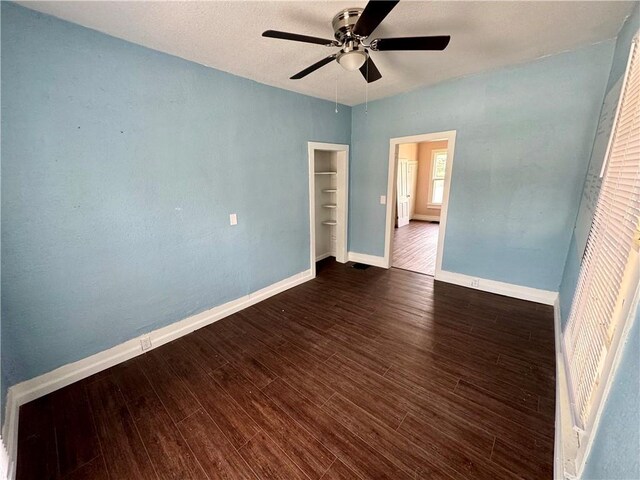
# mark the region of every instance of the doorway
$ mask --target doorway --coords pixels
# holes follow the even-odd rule
[[[316,262],[329,257],[335,257],[336,262],[347,263],[348,175],[348,145],[308,142],[309,165],[310,267],[314,278],[316,274]]]
[[[437,277],[438,273],[441,269],[446,221],[448,197],[455,139],[455,131],[390,139],[390,150],[387,215],[387,223],[385,243],[385,262],[388,267],[399,268]]]

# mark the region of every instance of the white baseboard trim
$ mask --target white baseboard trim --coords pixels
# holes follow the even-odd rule
[[[440,216],[431,215],[415,214],[410,218],[413,220],[430,221],[434,221],[439,222],[440,220]]]
[[[480,278],[454,272],[440,270],[435,273],[435,280],[463,286],[510,297],[550,305],[554,305],[559,293],[557,292],[539,289],[501,282],[493,280]]]
[[[331,253],[332,252],[329,252],[316,256],[316,262],[320,261],[331,256],[336,256]]]
[[[0,435],[0,479],[8,478],[9,469],[9,465],[8,454],[4,445],[4,441]]]
[[[16,474],[17,458],[18,424],[18,414],[20,405],[16,405],[15,397],[11,391],[11,388],[7,393],[5,409],[5,422],[3,426],[2,437],[5,443],[3,448],[6,448],[8,461],[8,471],[6,477],[9,480],[13,480]]]
[[[147,351],[141,351],[140,337],[136,337],[116,346],[10,387],[7,394],[5,422],[2,431],[2,436],[5,440],[9,458],[9,480],[15,478],[15,464],[17,457],[18,415],[20,406],[68,385],[137,356]],[[179,338],[268,298],[312,279],[312,273],[309,269],[247,295],[153,331],[143,336],[151,339],[152,349]]]
[[[5,442],[2,436],[0,434],[0,479],[6,479],[11,478],[9,475],[15,476],[14,470],[15,466],[9,462],[8,452],[6,448]]]
[[[378,267],[384,268],[388,268],[383,257],[365,254],[354,252],[348,252],[348,261],[356,262]]]

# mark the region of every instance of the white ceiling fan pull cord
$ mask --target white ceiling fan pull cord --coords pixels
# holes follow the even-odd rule
[[[337,115],[338,111],[338,78],[336,75],[335,82],[335,112]]]
[[[366,76],[365,95],[365,114],[368,115],[368,86],[369,82],[368,69],[368,60],[366,63]]]

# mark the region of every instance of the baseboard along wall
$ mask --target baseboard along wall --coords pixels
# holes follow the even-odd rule
[[[199,329],[275,295],[312,279],[312,271],[308,269],[257,291],[156,330],[80,360],[63,366],[39,376],[15,385],[9,388],[6,401],[5,421],[2,430],[2,437],[5,441],[8,455],[8,471],[7,478],[11,480],[15,478],[16,469],[19,413],[20,406],[101,371],[128,360]],[[142,339],[150,341],[149,348],[142,349]]]
[[[454,272],[441,270],[436,272],[435,277],[436,280],[505,296],[534,302],[549,305],[554,305],[558,296],[558,292],[528,287],[487,279],[480,278]]]
[[[384,257],[358,253],[356,252],[348,252],[348,261],[360,263],[383,268],[387,268]]]

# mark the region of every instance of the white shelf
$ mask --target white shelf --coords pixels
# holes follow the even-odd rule
[[[337,171],[316,171],[318,172],[313,172],[317,175],[337,175]]]
[[[335,221],[323,221],[322,224],[325,225],[333,226],[337,225],[337,222]]]
[[[333,209],[337,208],[337,205],[335,204],[323,204],[322,207],[325,208]]]
[[[327,189],[322,189],[322,192],[329,193],[333,193],[337,192],[337,188],[325,188]]]

